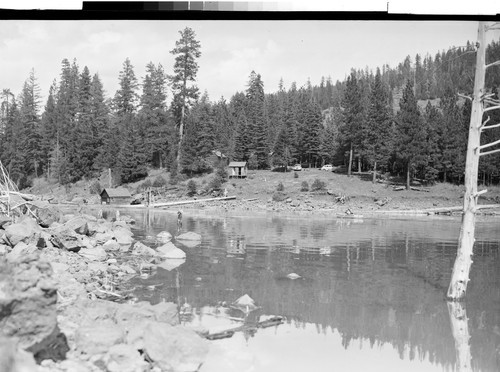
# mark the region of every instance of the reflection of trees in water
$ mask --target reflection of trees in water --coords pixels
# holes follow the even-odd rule
[[[229,219],[225,225],[205,218],[193,219],[193,230],[202,235],[205,249],[188,250],[188,260],[179,269],[181,273],[181,292],[193,306],[200,307],[220,301],[231,302],[247,292],[267,314],[284,315],[295,324],[314,323],[323,332],[330,328],[338,330],[342,336],[346,347],[354,340],[370,340],[370,344],[391,343],[402,356],[408,354],[410,358],[428,358],[433,362],[448,366],[455,365],[456,355],[448,310],[443,298],[456,252],[456,232],[459,224],[445,220],[441,223],[416,221],[376,220],[357,223],[350,221],[286,220],[259,218]],[[499,362],[496,347],[500,348],[500,294],[498,290],[500,279],[498,243],[477,241],[475,249],[475,261],[472,268],[467,313],[470,318],[468,323],[471,339],[472,366],[475,370],[498,371]],[[244,257],[225,258],[234,237],[240,237],[233,244],[246,252]],[[169,226],[172,219],[175,230],[175,215],[154,222]],[[305,278],[292,281],[285,278],[292,271]],[[483,230],[483,235],[493,240],[493,229]],[[173,286],[159,287],[157,296],[162,296],[161,291]]]
[[[191,288],[187,285],[181,290],[189,301],[199,306],[219,301],[231,302],[246,293],[256,300],[267,314],[284,315],[298,325],[314,322],[323,332],[330,327],[336,329],[342,334],[344,347],[348,347],[352,340],[369,339],[371,345],[389,342],[397,349],[401,357],[418,358],[422,359],[427,357],[433,362],[448,366],[454,365],[456,356],[447,307],[443,300],[444,292],[417,274],[421,270],[448,272],[450,261],[438,245],[423,246],[410,242],[407,250],[403,241],[390,242],[395,248],[378,249],[377,254],[373,255],[373,248],[378,246],[372,242],[351,243],[348,254],[347,247],[341,248],[334,255],[327,257],[319,255],[298,255],[294,254],[268,251],[247,251],[245,260],[231,259],[221,260],[216,271],[208,270],[210,278],[202,283],[203,290]],[[185,278],[196,276],[189,268],[207,266],[206,258],[195,255],[188,257],[189,261],[194,261],[194,266],[187,265],[180,268]],[[494,363],[495,342],[486,342],[482,347],[481,353],[489,355],[489,363]],[[289,280],[284,277],[291,272],[299,273],[305,279]],[[480,366],[486,370],[492,370],[490,364]],[[478,281],[488,278],[474,278]]]

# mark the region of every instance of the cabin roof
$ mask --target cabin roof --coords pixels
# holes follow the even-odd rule
[[[245,161],[241,162],[236,162],[236,161],[234,162],[230,162],[228,166],[231,167],[245,167],[247,163]]]
[[[101,197],[105,191],[109,197],[131,197],[130,191],[124,188],[105,188],[101,193]]]

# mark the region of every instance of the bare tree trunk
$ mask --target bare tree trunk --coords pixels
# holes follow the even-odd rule
[[[351,177],[351,173],[353,153],[353,146],[351,141],[350,148],[349,156],[348,173],[348,177]]]
[[[375,184],[376,182],[376,176],[377,172],[376,174],[377,168],[377,161],[374,161],[373,176],[372,183]]]
[[[465,192],[464,196],[462,222],[459,238],[459,242],[456,259],[454,265],[451,279],[447,294],[447,297],[452,300],[460,300],[464,298],[469,280],[469,274],[472,261],[473,247],[475,240],[474,236],[475,230],[475,214],[478,196],[477,191],[478,166],[480,153],[480,129],[483,113],[482,96],[484,92],[485,72],[485,24],[479,21],[478,36],[478,48],[476,52],[476,65],[474,89],[472,104],[472,110],[469,128],[469,132],[465,172]]]
[[[465,304],[457,302],[449,302],[447,303],[453,337],[455,342],[456,356],[456,371],[460,372],[463,371],[472,371],[471,360],[471,353],[469,341],[470,337],[468,327],[468,319],[466,313]]]
[[[361,156],[358,156],[358,173],[361,173]]]
[[[406,183],[406,189],[409,190],[410,190],[410,163],[408,160],[407,166]]]

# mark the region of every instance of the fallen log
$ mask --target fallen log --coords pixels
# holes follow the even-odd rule
[[[172,202],[151,204],[150,206],[155,207],[165,207],[179,205],[191,204],[195,203],[206,202],[217,201],[228,200],[232,200],[236,199],[236,196],[228,196],[230,197],[225,197],[209,198],[205,199],[189,200]]]
[[[425,209],[411,210],[377,210],[371,211],[372,213],[391,214],[434,214],[451,212],[456,211],[462,211],[464,206],[456,206],[454,207],[442,207]],[[476,209],[487,209],[500,208],[500,204],[487,204],[483,205],[478,205]]]

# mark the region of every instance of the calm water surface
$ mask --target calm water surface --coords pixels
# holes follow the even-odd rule
[[[165,266],[149,277],[133,279],[130,284],[136,287],[135,295],[140,299],[156,303],[163,300],[192,305],[194,316],[181,319],[184,324],[203,327],[214,332],[254,322],[272,314],[286,316],[286,323],[275,327],[235,333],[233,337],[214,342],[222,357],[207,361],[201,371],[366,371],[500,371],[500,287],[499,220],[481,221],[477,224],[475,252],[467,301],[462,305],[449,306],[444,299],[454,260],[460,221],[456,219],[366,219],[360,220],[260,217],[213,217],[184,215],[182,232],[193,231],[202,235],[202,244],[190,247],[174,242],[187,253],[187,260],[177,268]],[[128,210],[124,213],[136,219],[136,238],[152,244],[157,233],[167,230],[176,236],[176,214],[167,211]],[[247,316],[226,306],[246,293],[261,307]],[[297,273],[302,278],[293,280],[286,278],[289,273]],[[460,335],[470,335],[469,343]]]

